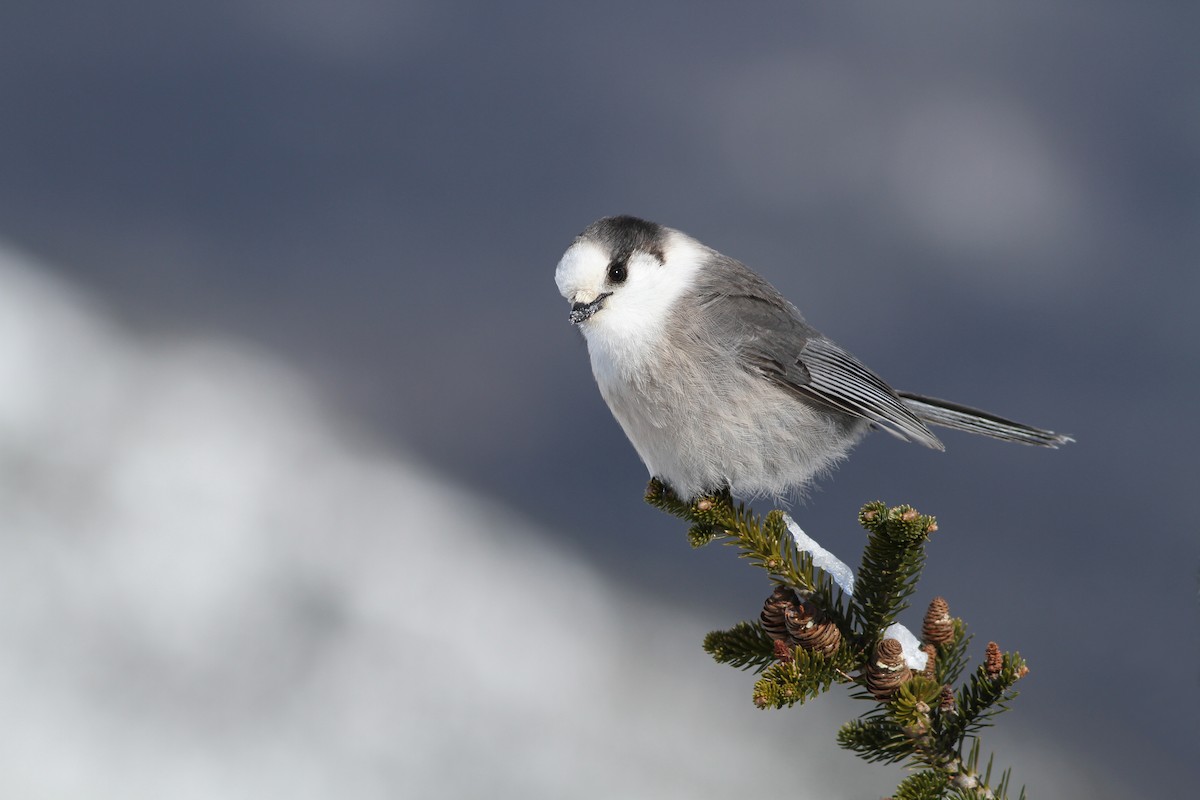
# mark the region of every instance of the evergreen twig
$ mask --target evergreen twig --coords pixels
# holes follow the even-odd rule
[[[761,674],[753,687],[753,702],[760,708],[787,708],[818,696],[837,683],[857,685],[855,695],[872,701],[872,709],[843,725],[836,736],[840,745],[870,762],[904,762],[914,770],[896,789],[894,800],[930,800],[953,797],[974,800],[1008,800],[1011,770],[1004,770],[994,782],[991,757],[981,771],[979,732],[1016,697],[1015,684],[1028,670],[1020,655],[1003,653],[989,642],[986,659],[955,692],[968,660],[969,635],[962,620],[948,616],[946,603],[938,597],[926,617],[926,646],[937,655],[928,674],[914,673],[900,659],[896,642],[880,642],[883,632],[907,608],[925,563],[925,547],[937,521],[906,505],[889,508],[879,501],[863,506],[858,519],[869,535],[852,596],[846,596],[829,575],[814,565],[810,554],[798,550],[778,509],[760,517],[725,491],[685,503],[659,480],[650,480],[646,502],[689,523],[688,540],[695,548],[718,540],[739,550],[739,557],[766,571],[772,583],[791,589],[775,591],[763,613],[763,625],[749,620],[707,635],[703,647],[717,662]]]
[[[742,669],[752,669],[756,672],[760,672],[776,661],[773,642],[759,624],[751,622],[739,622],[733,628],[726,631],[712,631],[705,638],[702,648],[718,662]]]
[[[851,608],[857,623],[866,634],[881,631],[895,621],[900,612],[908,607],[907,599],[914,591],[925,560],[924,545],[930,533],[937,529],[933,517],[921,515],[909,506],[899,506],[889,510],[881,501],[865,505],[859,515],[860,523],[870,532],[856,584],[856,592]]]

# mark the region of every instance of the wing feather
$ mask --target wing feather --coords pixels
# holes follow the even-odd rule
[[[710,284],[702,288],[698,299],[707,320],[723,340],[734,342],[743,364],[769,380],[807,400],[868,421],[900,439],[915,441],[935,449],[945,449],[939,440],[887,383],[850,354],[807,324],[797,310],[762,278],[730,258],[715,264]]]
[[[890,386],[850,354],[828,339],[816,338],[808,341],[799,353],[798,360],[803,363],[810,378],[809,384],[799,390],[870,421],[885,431],[902,439],[915,441],[935,449],[944,449],[941,443],[921,420],[907,407]]]

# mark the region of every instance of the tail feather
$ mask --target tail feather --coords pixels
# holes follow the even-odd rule
[[[1006,419],[987,412],[935,398],[926,397],[905,392],[896,392],[906,407],[924,422],[953,429],[1017,443],[1053,448],[1074,441],[1071,437],[1044,430]]]

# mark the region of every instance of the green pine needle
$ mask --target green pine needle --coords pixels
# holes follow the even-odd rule
[[[924,770],[910,775],[901,782],[893,794],[893,800],[938,800],[945,797],[950,787],[946,776],[943,772],[936,770]]]
[[[688,541],[695,548],[719,539],[725,544],[740,549],[739,557],[766,571],[774,582],[792,587],[811,596],[829,618],[845,632],[849,630],[849,613],[844,595],[827,573],[813,566],[810,553],[797,551],[780,510],[774,510],[761,518],[742,503],[734,503],[728,491],[696,498],[690,503],[683,501],[659,480],[653,478],[647,486],[646,501],[657,508],[692,523],[688,531]]]
[[[913,755],[912,741],[901,726],[885,716],[870,716],[849,721],[842,726],[837,735],[837,740],[840,746],[855,752],[862,758],[870,762],[895,763]]]
[[[960,618],[953,618],[954,634],[948,642],[937,646],[937,657],[935,663],[935,671],[938,682],[942,684],[953,684],[957,683],[968,661],[967,650],[972,638],[966,631],[966,625]]]
[[[803,703],[818,696],[828,690],[833,683],[845,680],[845,667],[851,663],[851,655],[843,650],[828,656],[818,652],[794,648],[790,662],[777,662],[764,671],[761,678],[754,684],[753,697],[755,705],[760,708],[781,708]]]
[[[1004,654],[1002,670],[996,677],[988,676],[984,665],[979,665],[967,683],[961,687],[957,694],[957,714],[947,732],[962,737],[969,735],[990,724],[993,717],[1006,710],[1018,693],[1013,687],[1021,675],[1026,662],[1017,654]]]
[[[689,543],[694,548],[698,548],[708,544],[716,538],[717,534],[712,526],[697,523],[689,528],[687,534]]]
[[[880,501],[865,505],[860,513],[860,522],[870,534],[856,582],[856,592],[850,607],[858,626],[868,638],[872,638],[895,621],[900,612],[908,607],[907,599],[915,590],[925,559],[924,545],[936,525],[934,518],[919,514],[909,506],[898,506],[888,510]]]
[[[760,672],[775,662],[774,643],[758,623],[740,622],[728,631],[713,631],[706,636],[702,647],[718,662],[742,669],[752,669],[756,672]]]

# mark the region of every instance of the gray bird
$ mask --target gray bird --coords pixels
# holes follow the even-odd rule
[[[690,498],[727,487],[738,495],[787,497],[838,463],[872,427],[941,451],[945,447],[927,426],[936,425],[1018,443],[1054,448],[1072,439],[954,403],[895,390],[857,359],[805,322],[799,311],[754,271],[679,231],[630,216],[600,218],[579,235],[560,260],[555,275],[558,289],[571,304],[570,321],[584,333],[599,391],[653,477],[663,480],[681,497]]]

